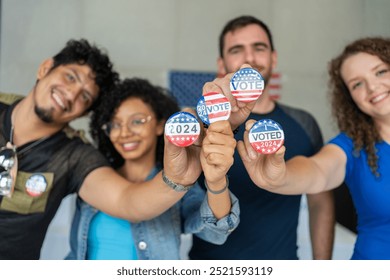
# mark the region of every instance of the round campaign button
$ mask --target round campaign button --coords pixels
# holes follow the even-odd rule
[[[247,102],[251,102],[257,100],[261,95],[263,91],[264,87],[264,79],[260,73],[256,70],[252,68],[244,68],[237,71],[233,76],[230,81],[230,89],[232,94],[238,101]]]
[[[45,177],[41,174],[39,174],[35,173],[28,178],[25,184],[26,190],[26,191],[30,196],[35,197],[39,196],[43,193],[44,193],[48,185],[48,184]]]
[[[167,121],[165,125],[165,134],[169,141],[177,146],[182,147],[186,147],[192,145],[198,138],[200,134],[200,125],[196,117],[191,114],[187,112],[177,112],[170,117]]]
[[[222,94],[215,92],[209,92],[202,96],[199,100],[196,107],[197,113],[202,122],[208,125],[214,122],[221,120],[226,120],[230,117],[231,109],[231,105],[228,99]]]
[[[270,119],[263,119],[265,120],[260,120],[255,123],[252,127],[249,132],[249,141],[252,147],[259,153],[266,154],[270,154],[274,153],[283,145],[284,141],[284,133],[282,127],[276,122]]]

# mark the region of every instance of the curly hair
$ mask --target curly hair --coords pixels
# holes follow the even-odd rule
[[[113,70],[113,65],[107,54],[94,45],[92,45],[85,39],[81,39],[79,40],[69,40],[61,51],[53,57],[53,65],[51,69],[52,70],[61,65],[73,64],[74,63],[81,65],[86,65],[91,68],[95,76],[95,82],[99,88],[99,93],[98,97],[87,111],[93,110],[99,103],[103,95],[110,91],[110,90],[119,80],[119,74]]]
[[[267,35],[270,42],[271,51],[274,51],[274,47],[273,38],[270,30],[268,26],[262,21],[252,16],[247,15],[243,15],[233,19],[228,22],[227,22],[219,36],[219,53],[221,58],[223,58],[224,40],[225,37],[227,33],[232,32],[236,30],[248,26],[246,25],[255,24],[257,25],[264,30]]]
[[[354,147],[354,155],[358,155],[363,148],[368,154],[368,163],[372,173],[378,177],[378,158],[375,146],[376,143],[382,141],[381,137],[371,117],[360,110],[353,100],[346,85],[341,76],[340,70],[344,61],[349,57],[355,54],[362,52],[376,56],[389,66],[390,64],[390,39],[379,37],[369,37],[356,40],[345,47],[341,54],[330,62],[328,70],[330,77],[329,84],[332,113],[336,121],[340,131],[344,132],[353,139]]]
[[[114,147],[110,140],[101,128],[103,124],[111,121],[117,110],[124,101],[130,98],[136,98],[141,100],[146,104],[150,106],[154,113],[157,121],[167,120],[173,113],[180,111],[180,109],[175,99],[172,97],[167,89],[153,85],[145,79],[135,78],[130,79],[125,79],[117,84],[115,88],[113,88],[109,95],[104,96],[101,103],[93,112],[91,116],[90,129],[91,134],[98,148],[109,161],[113,168],[117,168],[123,165],[124,160]],[[163,165],[164,135],[160,135],[157,140],[156,159],[156,163]]]

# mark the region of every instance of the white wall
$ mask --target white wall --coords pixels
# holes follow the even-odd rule
[[[167,86],[167,72],[173,69],[214,71],[216,67],[216,58],[218,54],[217,41],[220,30],[227,20],[242,14],[251,14],[264,20],[273,31],[276,48],[279,54],[279,64],[278,69],[283,75],[282,81],[283,85],[282,100],[286,103],[306,109],[316,117],[323,131],[326,140],[335,134],[330,119],[330,112],[326,96],[327,81],[326,66],[328,61],[337,54],[346,43],[358,37],[372,35],[390,36],[390,1],[384,0],[228,0],[109,0],[2,0],[0,64],[0,90],[4,92],[15,92],[27,94],[34,83],[36,70],[40,62],[60,50],[68,39],[84,37],[106,48],[122,76],[137,76],[147,78],[158,85]],[[87,120],[76,121],[76,126],[86,127]],[[66,224],[59,219],[60,226]]]
[[[283,76],[283,101],[306,109],[316,116],[323,130],[326,140],[335,134],[330,123],[330,112],[326,98],[326,64],[348,42],[358,37],[369,35],[390,35],[390,18],[388,14],[390,7],[390,1],[384,0],[235,0],[110,0],[2,0],[2,20],[0,59],[0,87],[2,91],[15,91],[26,95],[35,81],[36,69],[41,61],[59,51],[68,39],[84,37],[107,49],[117,68],[123,76],[138,76],[148,78],[153,82],[165,86],[167,85],[167,70],[175,69],[214,71],[218,53],[217,38],[222,27],[228,19],[243,14],[251,14],[260,18],[267,22],[274,34],[275,44],[279,54],[279,70]]]

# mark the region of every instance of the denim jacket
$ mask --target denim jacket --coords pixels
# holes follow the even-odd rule
[[[182,199],[161,215],[151,220],[131,224],[131,228],[139,260],[146,260],[151,259],[158,260],[167,259],[171,260],[176,259],[180,259],[180,233],[191,233],[209,242],[216,244],[223,244],[226,240],[228,236],[237,226],[239,222],[239,206],[238,199],[230,192],[232,207],[230,213],[226,216],[219,220],[215,218],[208,204],[206,192],[197,184],[186,193]],[[72,223],[70,242],[71,252],[67,255],[66,259],[86,259],[87,253],[87,241],[90,223],[92,219],[98,211],[94,208],[77,197],[76,208]],[[159,172],[159,168],[154,168],[147,180],[154,177]]]

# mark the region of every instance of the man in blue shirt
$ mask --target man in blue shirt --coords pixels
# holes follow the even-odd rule
[[[239,226],[231,234],[223,245],[213,245],[194,236],[189,258],[193,259],[298,259],[297,250],[297,230],[301,195],[294,195],[290,196],[275,194],[259,188],[251,181],[239,156],[236,151],[234,164],[228,173],[231,191],[239,198],[241,211]],[[260,72],[264,78],[266,85],[262,95],[255,104],[249,119],[271,119],[281,124],[286,136],[284,144],[287,148],[286,160],[299,154],[309,156],[317,152],[323,145],[323,139],[318,125],[314,118],[307,112],[277,103],[270,97],[267,85],[277,62],[277,54],[274,47],[270,30],[262,21],[250,16],[242,16],[228,22],[221,33],[219,41],[218,75],[222,77],[229,73],[235,72],[245,63],[249,64]],[[334,206],[333,197],[331,191],[319,194],[307,196],[310,218],[310,232],[312,245],[313,259],[330,259],[332,255],[334,232]],[[236,140],[243,140],[243,126],[236,135]]]

